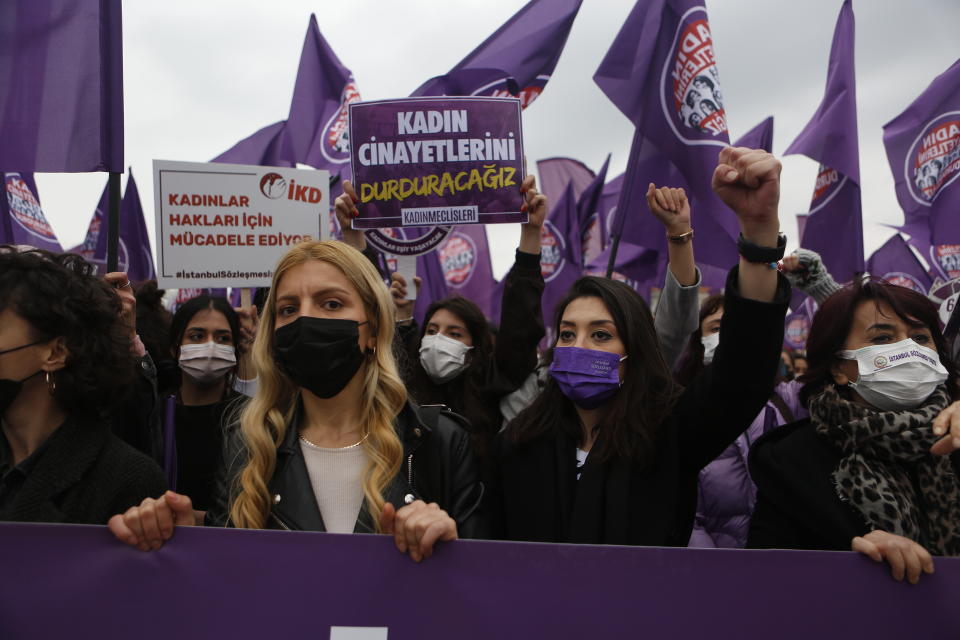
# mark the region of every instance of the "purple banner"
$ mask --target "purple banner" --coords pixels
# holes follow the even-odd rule
[[[0,243],[26,245],[59,253],[62,252],[62,248],[52,228],[44,216],[38,198],[28,182],[33,183],[33,179],[14,172],[0,174],[3,178],[3,191],[0,195]]]
[[[183,528],[161,550],[147,553],[123,546],[102,526],[7,524],[0,526],[0,560],[8,578],[0,587],[0,636],[6,638],[126,637],[133,629],[141,640],[167,640],[173,632],[195,638],[317,638],[321,640],[401,640],[517,638],[722,638],[797,640],[813,638],[954,638],[960,635],[955,599],[960,587],[960,559],[936,558],[936,573],[911,586],[892,581],[888,568],[855,553],[658,548],[466,541],[439,544],[433,557],[414,565],[385,536]]]
[[[577,210],[579,230],[583,254],[581,264],[587,265],[603,252],[607,244],[607,239],[600,209],[607,172],[611,156],[608,154],[607,158],[593,181],[582,192],[577,198]]]
[[[120,205],[118,256],[118,271],[125,272],[131,282],[138,283],[156,278],[153,256],[147,233],[146,223],[136,184],[131,167],[125,191]],[[100,272],[106,273],[108,234],[98,232],[96,245],[91,261],[97,264]],[[107,186],[101,199],[101,205],[106,212],[107,201]],[[108,217],[102,217],[101,222],[106,221]],[[97,213],[90,225],[95,223]]]
[[[541,229],[541,270],[545,285],[542,300],[542,310],[546,326],[546,332],[543,344],[552,345],[556,342],[554,315],[556,305],[567,293],[572,285],[582,274],[583,267],[582,260],[583,253],[580,241],[576,201],[573,195],[573,187],[569,184],[558,202],[551,206],[548,216]]]
[[[354,228],[365,229],[392,227],[526,222],[526,213],[521,213],[522,197],[519,188],[523,178],[523,151],[519,101],[511,98],[413,98],[350,104],[350,136],[354,143],[352,166],[360,216],[353,221]]]
[[[72,0],[11,0],[0,3],[0,142],[0,169],[10,171],[60,172],[123,171],[123,98],[121,0],[78,1]]]
[[[250,136],[239,141],[232,147],[211,160],[212,162],[295,168],[294,152],[290,143],[284,120],[261,129]]]

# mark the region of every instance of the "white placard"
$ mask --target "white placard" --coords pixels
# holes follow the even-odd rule
[[[154,160],[154,177],[157,253],[157,279],[160,288],[249,287],[269,286],[276,263],[288,249],[306,239],[325,239],[329,237],[329,172],[219,163],[194,163]]]
[[[417,274],[417,255],[412,255],[408,256],[404,255],[398,255],[396,256],[391,256],[396,262],[396,268],[395,272],[400,274],[405,279],[407,291],[406,300],[416,300],[417,294],[414,278]]]

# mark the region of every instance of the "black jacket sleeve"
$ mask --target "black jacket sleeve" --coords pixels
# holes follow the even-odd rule
[[[441,414],[439,428],[450,432],[446,453],[448,469],[445,492],[445,504],[441,505],[456,522],[459,538],[489,538],[487,522],[483,509],[484,487],[480,480],[479,472],[468,433],[452,423],[445,425],[450,419]]]
[[[503,396],[519,388],[537,365],[537,345],[545,334],[541,303],[544,289],[544,282],[540,267],[540,255],[527,253],[517,250],[514,264],[506,278],[503,292],[499,330],[496,342],[494,364],[490,372],[487,389],[492,395]]]
[[[726,284],[719,345],[712,363],[701,372],[679,398],[675,411],[679,418],[680,455],[686,471],[695,473],[712,461],[750,425],[772,392],[782,347],[785,314],[790,296],[790,285],[782,275],[778,275],[778,287],[773,301],[768,303],[742,298],[738,286],[738,266],[730,271]]]

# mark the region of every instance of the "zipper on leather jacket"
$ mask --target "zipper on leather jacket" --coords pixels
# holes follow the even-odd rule
[[[292,530],[272,509],[270,514],[274,519],[284,530],[290,531]]]
[[[408,483],[411,487],[413,486],[412,481],[412,463],[413,455],[412,453],[408,456],[407,461],[408,479]]]

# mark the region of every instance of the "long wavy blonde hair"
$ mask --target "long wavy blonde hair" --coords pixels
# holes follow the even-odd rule
[[[265,528],[273,502],[268,490],[268,483],[275,469],[278,446],[282,443],[298,402],[299,390],[276,366],[273,356],[277,287],[285,273],[294,267],[312,260],[324,261],[340,269],[359,295],[371,324],[376,330],[376,352],[367,359],[361,401],[362,431],[369,434],[362,444],[369,460],[362,478],[366,506],[379,530],[379,515],[384,504],[383,492],[402,466],[402,445],[394,427],[394,420],[406,402],[407,392],[398,374],[392,351],[395,320],[394,307],[387,288],[374,267],[364,255],[344,243],[333,241],[308,241],[295,246],[283,256],[275,271],[252,352],[253,361],[259,378],[258,392],[240,413],[240,426],[248,457],[234,484],[229,517],[234,526],[242,528]]]

